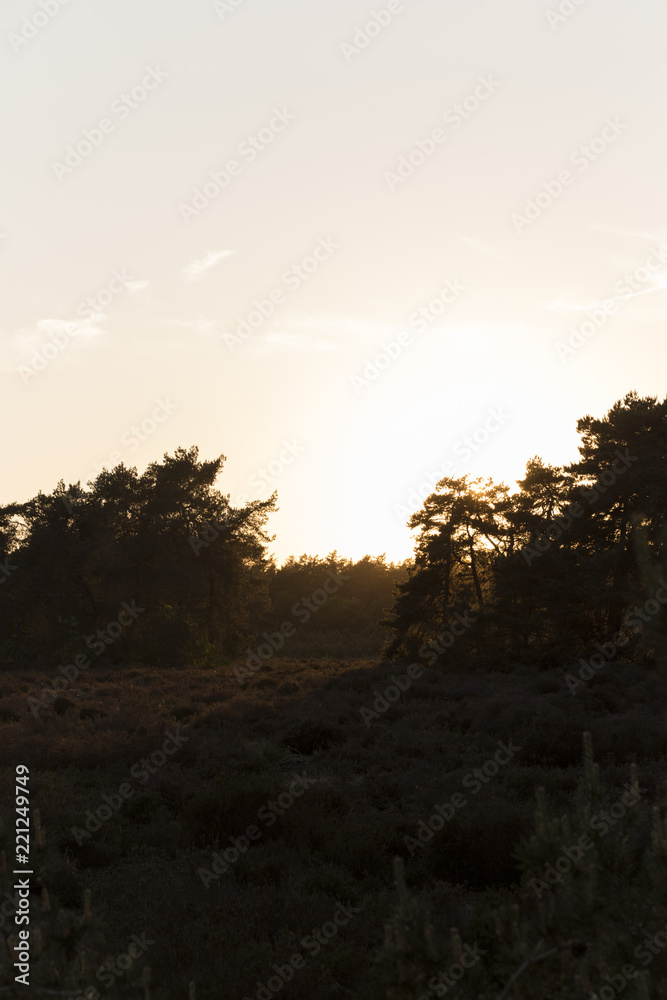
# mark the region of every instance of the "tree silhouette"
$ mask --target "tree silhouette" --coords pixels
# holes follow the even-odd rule
[[[5,538],[16,568],[11,584],[0,591],[4,656],[15,659],[73,655],[95,647],[89,636],[116,619],[124,602],[136,602],[143,610],[133,623],[115,639],[107,654],[112,660],[131,656],[177,660],[197,649],[215,644],[224,655],[234,655],[249,637],[252,605],[262,601],[266,543],[270,541],[263,528],[270,512],[275,509],[276,495],[235,509],[214,485],[226,458],[200,462],[196,446],[150,464],[143,474],[122,464],[100,473],[85,489],[78,483],[66,490],[62,481],[51,494],[41,494],[24,504],[12,504],[0,510]]]
[[[667,402],[632,392],[616,403],[602,420],[585,415],[576,426],[582,437],[579,460],[564,468],[546,465],[537,455],[528,462],[517,492],[489,481],[444,478],[408,523],[418,530],[414,571],[397,589],[395,606],[382,623],[392,632],[386,650],[388,656],[412,656],[445,625],[449,615],[462,605],[478,613],[477,642],[518,658],[524,651],[541,654],[551,663],[561,652],[621,632],[630,636],[629,611],[644,593],[635,537],[638,529],[646,532],[647,557],[660,558],[660,534],[667,511]]]

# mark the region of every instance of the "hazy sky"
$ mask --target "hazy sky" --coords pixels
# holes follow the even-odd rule
[[[283,0],[141,0],[4,0],[0,14],[3,154],[0,257],[3,279],[0,378],[3,412],[1,503],[95,476],[96,468],[121,461],[139,468],[179,446],[199,445],[201,458],[228,457],[219,487],[235,501],[278,493],[280,510],[270,521],[279,560],[291,553],[408,556],[412,548],[406,512],[441,474],[489,475],[512,485],[535,453],[555,464],[576,458],[576,418],[602,414],[629,389],[664,397],[667,228],[664,221],[667,9],[661,0],[376,0]]]

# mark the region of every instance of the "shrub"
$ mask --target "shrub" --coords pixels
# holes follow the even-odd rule
[[[613,798],[600,786],[598,766],[593,760],[591,734],[584,734],[584,774],[576,792],[573,812],[558,819],[550,817],[543,789],[539,790],[534,834],[520,842],[515,854],[521,867],[521,883],[515,891],[505,889],[488,896],[469,931],[467,964],[462,958],[466,950],[456,929],[448,934],[437,928],[429,912],[408,895],[401,860],[395,860],[395,874],[400,904],[387,929],[380,959],[386,974],[388,1000],[406,1000],[433,994],[446,983],[452,1000],[494,1000],[511,996],[515,1000],[532,1000],[536,997],[564,1000],[622,994],[628,1000],[664,1000],[667,994],[667,822],[658,806],[651,807],[639,786],[635,765],[626,792]],[[477,962],[470,959],[471,951],[479,955]]]
[[[344,741],[344,737],[340,730],[327,723],[310,721],[304,721],[291,729],[284,738],[283,745],[303,755],[311,755],[317,750],[326,750],[335,745],[339,745]]]
[[[104,940],[93,914],[90,890],[81,890],[73,867],[63,860],[55,846],[48,840],[42,828],[39,809],[32,809],[32,821],[34,830],[31,849],[31,866],[33,873],[29,878],[31,888],[29,938],[29,983],[33,990],[46,994],[58,990],[65,996],[88,987],[103,953]],[[6,901],[12,898],[11,890],[17,879],[7,862],[6,854],[13,858],[15,851],[9,837],[3,835],[2,862],[0,866],[0,891],[4,902],[0,924],[0,992],[20,996],[25,987],[14,984],[14,976],[24,971],[13,964],[21,959],[14,949],[19,946],[13,910],[7,913]],[[33,895],[41,890],[38,902]]]

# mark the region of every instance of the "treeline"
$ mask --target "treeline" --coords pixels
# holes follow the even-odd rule
[[[408,579],[409,560],[401,564],[387,563],[384,556],[374,557],[367,555],[357,561],[341,558],[334,552],[323,559],[304,555],[297,559],[291,557],[278,569],[273,563],[267,569],[270,612],[263,622],[257,641],[270,637],[291,623],[296,632],[280,651],[290,656],[372,657],[380,655],[387,636],[379,621],[393,604],[395,585]]]
[[[291,558],[279,568],[268,554],[267,518],[276,509],[277,495],[235,509],[215,485],[226,458],[200,462],[196,446],[150,464],[143,474],[121,464],[82,487],[80,483],[0,508],[0,663],[19,663],[94,654],[115,661],[173,664],[280,655],[303,656],[418,658],[430,664],[474,655],[503,670],[520,661],[551,665],[582,649],[606,663],[621,648],[631,655],[640,647],[662,658],[667,586],[659,568],[665,563],[664,521],[667,510],[667,402],[630,392],[600,420],[588,415],[578,421],[580,460],[557,468],[532,458],[516,491],[487,479],[443,478],[408,524],[416,531],[415,559],[397,565],[369,555],[356,562],[336,556]]]
[[[651,657],[664,655],[662,636],[667,635],[667,586],[660,567],[665,566],[665,519],[667,512],[667,402],[630,392],[599,420],[587,414],[576,426],[582,437],[579,460],[566,467],[552,467],[536,457],[529,461],[517,493],[490,481],[444,478],[409,522],[418,533],[414,566],[407,581],[399,586],[395,606],[382,622],[393,634],[385,652],[391,657],[417,657],[444,661],[471,651],[500,667],[523,659],[555,666],[574,651],[588,649],[593,657],[592,673],[622,649],[631,655],[640,647]]]
[[[150,464],[143,474],[122,464],[102,472],[84,488],[80,482],[67,488],[62,480],[53,492],[0,508],[0,663],[12,664],[102,656],[110,662],[135,661],[159,664],[204,663],[245,655],[267,633],[274,636],[289,621],[295,632],[274,655],[377,655],[385,637],[377,619],[391,606],[394,583],[407,577],[405,569],[368,556],[356,563],[338,557],[289,559],[281,568],[266,554],[270,536],[264,531],[269,514],[276,509],[276,495],[235,509],[215,485],[226,458],[200,462],[196,446]]]

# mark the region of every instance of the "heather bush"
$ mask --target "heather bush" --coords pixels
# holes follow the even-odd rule
[[[625,790],[606,790],[600,782],[598,764],[594,762],[589,732],[584,735],[584,770],[571,811],[556,819],[550,814],[544,789],[538,790],[534,833],[519,842],[515,853],[522,872],[518,886],[488,894],[462,944],[458,930],[443,927],[437,915],[411,897],[406,886],[402,859],[395,859],[395,875],[400,904],[386,929],[385,943],[380,955],[390,1000],[412,1000],[447,995],[456,1000],[532,1000],[536,997],[564,1000],[611,998],[622,992],[627,1000],[661,1000],[667,996],[667,827],[664,804],[651,806],[640,786],[636,767],[632,765]]]

